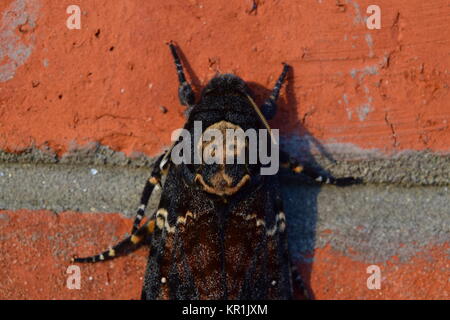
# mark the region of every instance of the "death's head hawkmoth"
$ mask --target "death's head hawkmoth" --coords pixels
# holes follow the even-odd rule
[[[107,260],[123,255],[144,245],[151,246],[142,293],[142,299],[289,299],[293,297],[293,277],[287,239],[286,220],[281,197],[277,172],[279,163],[297,173],[303,173],[319,182],[343,185],[354,183],[354,178],[336,178],[321,175],[305,164],[301,165],[278,147],[278,136],[267,123],[276,113],[278,96],[289,71],[289,66],[285,64],[272,92],[260,109],[256,104],[246,83],[236,75],[228,74],[217,75],[206,85],[197,101],[190,85],[187,81],[175,45],[169,43],[179,79],[179,102],[187,107],[187,121],[171,148],[157,159],[142,194],[141,201],[130,236],[108,250],[98,255],[85,258],[73,258],[75,262],[95,262]],[[146,222],[141,224],[148,201],[153,191],[161,186],[162,191],[157,211],[149,215]],[[163,187],[161,181],[166,175]],[[268,170],[275,165],[275,170]]]

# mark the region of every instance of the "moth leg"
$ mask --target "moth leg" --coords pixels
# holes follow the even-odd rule
[[[362,183],[362,179],[350,177],[339,178],[335,178],[330,175],[326,175],[321,173],[316,169],[310,166],[301,164],[298,161],[291,157],[285,152],[280,150],[280,158],[281,166],[289,169],[293,172],[298,174],[301,173],[311,178],[316,182],[323,184],[330,184],[338,186],[347,186]]]
[[[261,108],[261,111],[267,120],[268,120],[272,119],[275,115],[277,110],[277,106],[276,102],[279,96],[280,90],[286,78],[287,72],[288,72],[290,67],[285,63],[283,63],[283,69],[281,74],[278,79],[274,88],[270,96],[263,104]]]
[[[132,229],[131,234],[133,234],[138,230],[141,220],[143,219],[148,202],[153,192],[157,188],[161,188],[161,177],[162,173],[161,164],[167,153],[163,153],[157,160],[152,170],[150,178],[146,182],[144,189],[141,196],[140,205],[137,211],[134,221]]]
[[[281,255],[279,258],[279,261],[283,261],[283,257],[285,264],[289,266],[288,272],[286,273],[289,278],[287,282],[291,283],[292,293],[291,291],[289,299],[293,298],[295,293],[300,293],[304,299],[310,300],[312,297],[309,293],[302,277],[296,266],[293,262],[292,258],[290,254],[287,240],[286,235],[283,231],[279,234],[281,241],[280,248],[282,248]],[[275,209],[278,214],[275,219],[278,224],[278,230],[280,231],[285,229],[285,219],[284,212],[283,203],[280,192],[278,191],[275,194]],[[277,189],[279,190],[279,185]]]
[[[168,43],[173,57],[177,72],[179,80],[179,91],[178,89],[180,103],[185,106],[191,107],[195,102],[195,95],[190,84],[187,82],[182,65],[175,46],[172,41]]]
[[[296,266],[295,267],[291,261],[291,269],[293,286],[294,292],[300,293],[304,299],[308,300],[312,300],[313,298],[311,294],[309,292],[298,270]]]
[[[109,260],[113,259],[117,257],[122,256],[134,251],[143,245],[143,244],[148,243],[150,237],[154,231],[155,227],[155,220],[153,219],[146,223],[134,234],[128,237],[116,245],[105,251],[97,255],[87,257],[79,258],[75,257],[71,259],[72,262],[79,263],[92,263]]]

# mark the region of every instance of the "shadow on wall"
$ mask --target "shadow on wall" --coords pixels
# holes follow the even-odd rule
[[[289,237],[289,245],[292,258],[294,263],[300,267],[300,273],[310,299],[314,299],[314,293],[310,284],[311,275],[314,259],[314,251],[316,240],[316,230],[318,211],[318,196],[321,190],[321,186],[317,184],[309,178],[302,175],[297,175],[288,171],[280,171],[284,207],[287,218]],[[300,163],[306,163],[324,174],[330,174],[317,163],[313,155],[312,150],[316,150],[330,161],[334,162],[332,155],[328,153],[320,142],[314,138],[304,126],[300,120],[301,116],[297,114],[295,126],[298,132],[303,138],[300,145],[295,145],[283,146],[283,137],[280,138],[280,143],[284,151],[294,156],[299,156]],[[294,78],[295,69],[291,69],[288,76],[285,87],[285,99],[282,95],[278,102],[278,111],[283,110],[298,110],[298,103],[294,89],[295,87]],[[259,106],[271,94],[271,88],[267,88],[255,83],[249,83],[249,86],[255,95],[255,99]],[[296,298],[304,298],[303,292],[296,292]],[[277,123],[283,123],[278,114]]]
[[[284,207],[287,218],[289,237],[289,244],[292,257],[294,263],[300,265],[300,273],[310,299],[314,299],[314,293],[311,288],[310,282],[316,237],[316,229],[318,209],[317,200],[321,187],[312,183],[311,179],[288,172],[280,172],[282,177],[282,191],[284,203]],[[307,163],[321,172],[327,174],[327,173],[315,160],[312,153],[313,149],[317,150],[323,155],[331,161],[335,161],[332,157],[325,149],[309,132],[303,125],[300,120],[296,120],[295,126],[300,134],[306,138],[302,140],[302,144],[297,146],[292,146],[288,149],[283,150],[293,155],[297,155],[301,152],[299,160],[303,163]],[[278,104],[278,110],[297,110],[298,101],[295,95],[294,86],[294,71],[291,67],[285,86],[286,98],[280,97]],[[177,49],[187,74],[190,78],[190,82],[194,90],[198,94],[202,91],[201,82],[186,58],[181,48],[177,47]],[[254,95],[255,101],[260,106],[266,98],[270,96],[272,88],[266,88],[257,83],[247,82],[247,83]],[[304,298],[303,292],[296,292],[296,297]],[[278,118],[278,122],[282,123],[283,119]],[[282,136],[279,142],[283,145]],[[302,119],[299,115],[295,119]],[[301,185],[299,189],[299,182]]]

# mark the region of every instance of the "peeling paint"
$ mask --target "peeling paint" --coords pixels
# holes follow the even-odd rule
[[[346,110],[348,119],[351,120],[352,118],[352,114],[353,112],[351,108],[349,108],[349,102],[348,97],[346,93],[343,94],[343,99],[346,106]]]
[[[349,105],[348,97],[346,93],[342,96],[345,103],[346,107],[347,116],[350,121],[352,119],[353,111],[357,111],[356,112],[360,121],[364,121],[367,117],[370,112],[375,111],[372,105],[374,97],[370,96],[370,91],[368,86],[364,85],[364,91],[366,99],[366,102],[352,109]],[[365,67],[369,69],[363,69],[363,71],[359,78],[359,83],[361,83],[364,78],[365,74],[373,74],[373,72],[377,72],[377,68],[373,69],[370,67]],[[360,71],[356,70],[357,69],[352,69],[350,73],[354,79]]]
[[[353,5],[355,12],[355,16],[353,22],[356,25],[362,23],[364,23],[366,18],[362,16],[360,7],[358,3],[354,1],[349,0],[348,3],[350,3]]]
[[[372,107],[373,97],[370,96],[370,91],[368,87],[366,86],[364,86],[364,91],[366,96],[367,102],[357,107],[356,110],[358,114],[359,120],[362,121],[366,120],[367,117],[370,112],[374,111],[374,108]]]
[[[370,94],[369,86],[364,85],[364,91],[366,102],[356,107],[352,111],[352,108],[348,106],[348,99],[346,94],[344,94],[344,101],[346,101],[347,108],[346,109],[347,115],[349,120],[353,119],[352,118],[353,111],[356,112],[360,121],[364,121],[367,117],[370,112],[374,111],[373,102],[373,98]],[[363,83],[366,76],[369,75],[377,75],[379,71],[380,66],[383,66],[386,62],[386,57],[383,57],[379,63],[371,65],[366,66],[361,69],[352,68],[349,73],[351,77],[357,81],[359,86]],[[366,37],[370,48],[372,41],[372,37]]]
[[[359,73],[359,81],[362,81],[366,75],[374,75],[378,74],[378,66],[376,63],[375,65],[371,65],[367,66],[362,69],[358,69],[354,68],[350,70],[350,74],[352,78],[356,78]]]
[[[3,62],[0,66],[0,82],[5,82],[13,79],[17,69],[27,61],[31,54],[34,46],[34,36],[30,37],[29,43],[20,37],[16,31],[16,28],[26,25],[33,29],[35,28],[40,5],[38,0],[16,0],[3,12],[0,27],[0,62]]]
[[[350,3],[353,5],[355,12],[355,16],[353,20],[354,25],[362,24],[365,25],[367,20],[367,17],[362,15],[361,10],[361,9],[358,3],[354,1],[348,0],[347,4],[348,3]],[[365,40],[368,46],[369,50],[368,57],[370,58],[374,57],[373,46],[374,43],[371,34],[367,33],[366,35],[365,33]],[[356,35],[352,36],[354,40],[360,38]],[[355,48],[354,44],[352,48]]]
[[[364,121],[367,117],[369,113],[373,111],[373,109],[371,105],[372,99],[372,97],[369,97],[368,103],[363,104],[356,108],[358,115],[360,121]]]
[[[373,47],[373,40],[371,35],[370,34],[366,34],[365,37],[365,39],[369,48],[369,57],[373,57],[374,56]]]

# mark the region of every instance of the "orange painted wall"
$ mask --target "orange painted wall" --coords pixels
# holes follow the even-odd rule
[[[385,153],[406,150],[450,151],[450,101],[449,90],[450,44],[448,34],[450,8],[446,0],[422,1],[361,1],[349,0],[267,1],[257,0],[257,10],[250,13],[253,2],[249,0],[213,1],[158,1],[130,0],[126,1],[82,0],[77,2],[82,11],[81,30],[69,30],[66,25],[68,1],[34,0],[5,0],[0,3],[0,33],[4,35],[2,44],[12,44],[16,50],[0,59],[0,71],[24,45],[29,51],[29,57],[17,63],[10,80],[0,82],[0,150],[19,151],[30,146],[49,146],[62,155],[71,146],[96,141],[129,154],[134,150],[154,155],[170,142],[170,133],[183,124],[183,108],[178,104],[176,75],[165,41],[174,40],[179,44],[188,63],[188,73],[197,90],[217,72],[232,72],[251,82],[259,95],[268,94],[263,88],[271,88],[280,71],[282,61],[288,62],[294,69],[282,94],[278,116],[272,123],[274,127],[279,127],[284,135],[300,135],[307,130],[324,143],[350,143],[362,149],[376,148]],[[375,3],[380,6],[382,14],[382,30],[368,30],[364,22],[368,5]],[[29,19],[14,25],[25,11]],[[168,113],[161,112],[160,106],[166,106]]]

